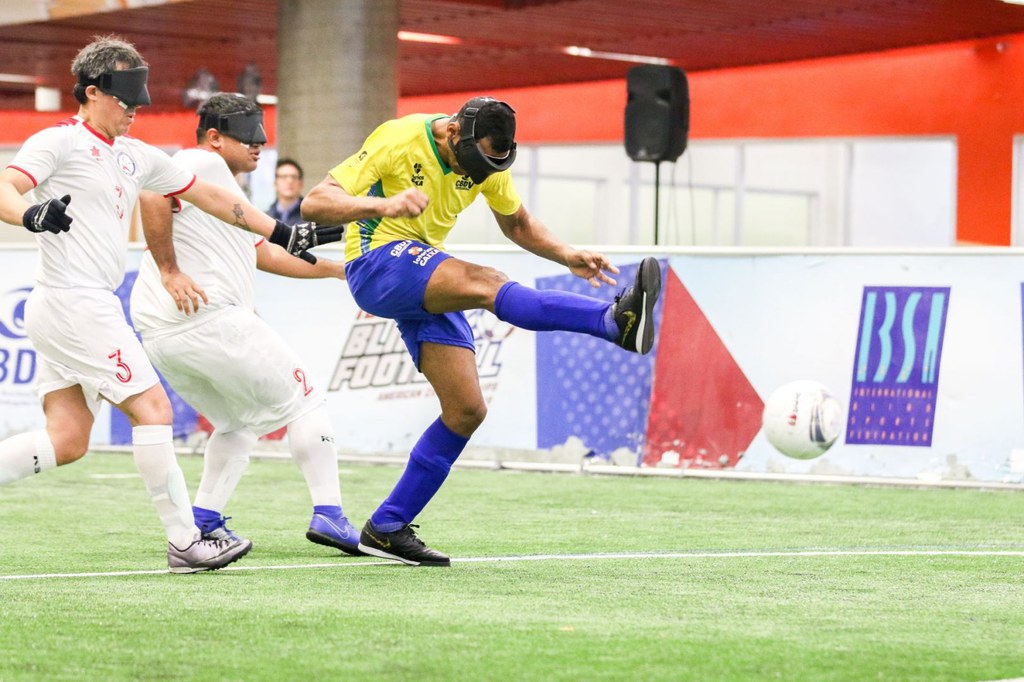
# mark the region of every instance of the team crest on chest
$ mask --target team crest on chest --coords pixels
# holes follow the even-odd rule
[[[455,186],[456,190],[462,190],[467,191],[472,189],[474,185],[473,181],[469,177],[464,175],[460,179],[456,181]]]
[[[423,168],[422,164],[418,163],[418,162],[413,165],[413,170],[414,172],[410,179],[411,179],[412,184],[418,187],[422,187],[424,183],[424,177],[422,173]]]
[[[135,161],[124,151],[118,153],[116,159],[118,167],[121,171],[121,172],[130,177],[135,175],[137,168]]]

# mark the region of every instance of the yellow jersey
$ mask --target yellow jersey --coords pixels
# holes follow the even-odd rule
[[[458,175],[443,161],[436,145],[432,131],[433,122],[448,115],[414,114],[383,123],[368,137],[359,151],[328,172],[344,190],[354,196],[389,197],[414,186],[429,197],[429,205],[419,217],[385,217],[360,220],[348,226],[346,237],[345,262],[390,242],[411,239],[441,249],[459,214],[481,194],[492,209],[502,215],[515,214],[522,202],[513,185],[509,171],[494,173],[481,184],[476,184],[467,176]]]

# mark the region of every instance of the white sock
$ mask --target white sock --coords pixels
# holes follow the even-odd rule
[[[334,435],[325,406],[322,405],[288,424],[289,447],[293,458],[305,477],[314,506],[323,505],[341,506],[341,497],[337,458]]]
[[[235,490],[250,460],[250,453],[257,440],[257,436],[246,429],[225,433],[215,430],[207,442],[204,457],[204,470],[195,500],[194,506],[223,513],[229,499]]]
[[[167,533],[168,540],[180,549],[186,548],[199,537],[199,530],[195,525],[188,493],[183,473],[177,463],[173,447],[173,431],[171,425],[140,425],[132,429],[134,460]]]
[[[7,484],[57,467],[54,448],[45,429],[15,435],[0,442],[0,485]]]

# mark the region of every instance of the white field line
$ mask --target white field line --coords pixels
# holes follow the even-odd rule
[[[537,561],[573,561],[655,559],[725,559],[750,558],[851,557],[931,557],[954,556],[1024,558],[1024,550],[838,550],[795,550],[788,551],[624,553],[566,554],[550,554],[492,557],[453,558],[451,563],[491,563]],[[325,563],[257,566],[228,566],[220,572],[246,572],[292,570],[354,568],[385,566],[401,566],[396,562],[388,561],[344,560],[338,563]],[[169,574],[166,570],[135,570],[129,571],[0,575],[0,581],[121,577]]]

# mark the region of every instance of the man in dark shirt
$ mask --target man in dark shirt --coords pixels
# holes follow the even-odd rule
[[[268,215],[289,225],[295,224],[302,221],[300,213],[300,205],[303,198],[302,194],[303,184],[303,171],[298,162],[290,158],[280,158],[276,163],[275,185],[276,200],[267,211]]]

